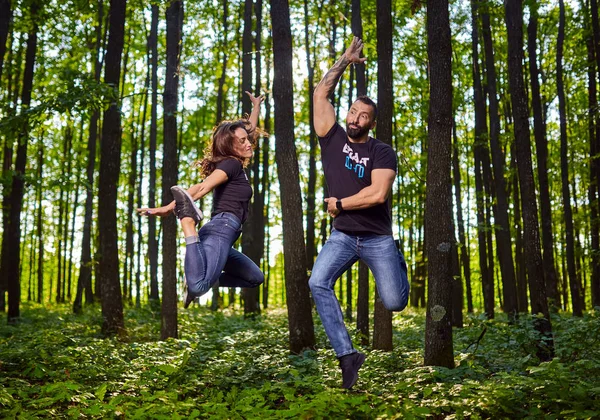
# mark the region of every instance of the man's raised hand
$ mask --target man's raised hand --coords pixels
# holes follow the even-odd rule
[[[352,41],[350,45],[346,50],[344,54],[345,58],[351,63],[359,64],[363,63],[367,60],[366,57],[360,57],[360,54],[364,45],[362,40],[355,36]]]

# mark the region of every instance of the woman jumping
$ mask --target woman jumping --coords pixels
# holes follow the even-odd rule
[[[165,217],[174,211],[179,220],[185,236],[186,250],[184,267],[186,283],[184,290],[184,308],[188,307],[196,298],[206,293],[219,280],[219,286],[255,288],[264,281],[264,275],[256,264],[249,258],[231,247],[241,234],[241,228],[247,217],[252,190],[244,169],[252,156],[260,105],[264,99],[263,94],[257,97],[246,91],[254,107],[249,118],[235,121],[223,121],[213,131],[210,145],[203,159],[198,162],[204,181],[190,187],[187,191],[178,185],[170,188],[175,200],[167,205],[156,208],[142,208],[137,210],[141,215]],[[213,190],[213,206],[210,221],[197,231],[197,226],[202,219],[202,214],[194,202]]]

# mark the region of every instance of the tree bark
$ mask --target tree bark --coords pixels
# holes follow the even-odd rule
[[[519,192],[519,185],[516,162],[515,149],[514,141],[511,147],[511,170],[513,174],[513,199],[515,235],[515,251],[517,284],[518,298],[518,309],[520,313],[527,313],[529,309],[527,291],[527,278],[525,258],[523,256],[522,218],[521,217],[521,206]]]
[[[571,196],[569,188],[567,122],[565,97],[563,77],[563,68],[562,61],[565,31],[565,15],[564,0],[559,0],[559,22],[556,57],[556,65],[557,89],[559,104],[561,171],[562,189],[563,206],[565,226],[567,267],[571,294],[573,315],[581,317],[583,313],[580,284],[577,276],[575,264],[575,253],[573,217],[571,203]]]
[[[591,297],[592,307],[600,306],[600,242],[599,185],[596,175],[600,163],[597,157],[598,151],[596,138],[600,128],[600,124],[596,124],[600,119],[597,115],[598,103],[596,82],[597,84],[595,60],[594,38],[593,33],[588,36],[587,42],[588,60],[588,106],[589,118],[588,122],[589,132],[590,156],[590,181],[588,189],[588,196],[590,208],[591,254]]]
[[[292,41],[288,0],[271,0],[271,19],[273,27],[273,50],[274,70],[273,93],[275,110],[276,163],[281,186],[281,194],[283,229],[283,239],[289,330],[289,340],[291,352],[298,353],[307,348],[314,348],[315,341],[309,293],[302,219],[302,201],[299,182],[299,171],[294,140],[293,97]]]
[[[0,79],[1,81],[5,53],[6,51],[6,43],[8,36],[10,25],[12,18],[13,13],[11,7],[11,0],[0,0]]]
[[[119,93],[119,85],[121,66],[121,57],[123,49],[126,0],[111,0],[110,5],[108,47],[107,45],[104,82],[113,88],[112,104],[104,112],[103,120],[98,200],[98,227],[100,238],[99,280],[101,284],[101,296],[103,321],[102,330],[105,335],[124,334],[124,325],[122,301],[119,273],[118,239],[117,216],[117,193],[120,170],[121,156],[121,115]]]
[[[151,208],[156,206],[156,161],[157,139],[157,129],[158,81],[157,77],[158,65],[158,50],[157,46],[159,13],[159,8],[157,4],[152,4],[151,9],[151,26],[149,40],[149,48],[151,55],[151,117],[149,147],[149,183],[148,187],[149,205]],[[156,234],[156,219],[152,217],[148,219],[148,255],[150,270],[150,293],[149,298],[151,303],[158,304],[159,299],[158,274],[158,242]]]
[[[357,301],[357,329],[360,335],[361,345],[366,346],[369,344],[369,335],[370,337],[369,328],[369,267],[361,260],[359,260],[358,286]]]
[[[260,262],[262,255],[261,244],[265,244],[260,237],[259,225],[262,218],[262,198],[258,187],[260,178],[259,169],[260,160],[259,155],[253,158],[252,166],[248,171],[248,176],[254,187],[252,200],[249,206],[249,211],[247,220],[243,227],[242,240],[242,252],[246,255],[260,267]],[[253,4],[252,0],[245,0],[244,5],[242,47],[242,92],[253,91],[252,68],[252,49],[253,45],[252,32],[252,24]],[[242,290],[244,305],[244,316],[250,316],[260,313],[259,288],[248,288]],[[242,114],[250,114],[252,105],[248,95],[242,93]]]
[[[177,119],[178,99],[180,44],[182,33],[182,22],[183,6],[182,1],[172,1],[169,5],[166,12],[166,59],[165,88],[163,98],[164,109],[163,126],[164,131],[163,150],[162,202],[167,203],[173,200],[170,187],[177,184],[178,175],[177,130]],[[173,215],[162,219],[163,238],[162,249],[163,265],[163,278],[161,324],[161,340],[178,337],[177,308],[177,274],[176,270],[177,254],[177,237],[178,223]]]
[[[506,194],[506,184],[504,176],[505,169],[505,157],[500,144],[500,120],[496,84],[496,75],[494,54],[489,13],[485,10],[481,12],[486,66],[487,87],[489,104],[490,138],[490,146],[492,157],[496,203],[493,207],[494,211],[497,252],[502,277],[504,306],[504,311],[508,314],[509,320],[514,320],[517,315],[517,295],[514,264],[512,253],[508,208],[508,202]]]
[[[456,134],[456,126],[454,123],[453,128],[453,136],[454,140],[452,161],[454,187],[456,206],[457,223],[459,235],[460,257],[460,265],[462,265],[465,280],[467,304],[467,312],[473,313],[473,303],[471,283],[470,256],[465,233],[462,205],[461,183],[461,179],[459,159],[459,153],[458,138]],[[461,309],[462,307],[462,292],[461,294]],[[458,273],[461,274],[459,269]]]
[[[362,39],[363,37],[363,31],[361,7],[361,0],[352,0],[351,30],[353,35]],[[359,64],[354,64],[353,67],[355,73],[356,87],[357,98],[359,96],[366,95],[367,91],[365,71],[365,66],[364,62]],[[377,1],[378,19],[378,27],[379,25],[379,12],[380,10],[389,12],[391,15],[391,1],[385,0],[381,3]],[[378,29],[378,46],[379,44],[379,31]],[[389,61],[391,62],[392,58],[390,54]],[[380,58],[378,53],[378,63]],[[363,55],[361,51],[361,58]],[[391,32],[390,35],[390,40],[391,38]],[[388,91],[388,96],[390,96]]]
[[[307,268],[311,270],[317,253],[316,248],[315,227],[316,205],[316,180],[317,176],[316,169],[317,148],[316,141],[316,135],[314,129],[313,101],[314,81],[314,61],[311,61],[311,55],[309,29],[308,0],[304,0],[304,39],[306,54],[308,81],[308,102],[309,124],[309,157],[308,180],[306,203],[307,203],[307,212],[306,217],[307,221],[306,244]]]
[[[489,320],[494,318],[495,305],[492,270],[494,266],[488,266],[488,251],[486,237],[485,202],[482,169],[482,155],[487,153],[487,149],[483,147],[487,133],[487,121],[485,103],[481,81],[481,74],[478,49],[479,45],[478,16],[479,0],[472,0],[472,49],[473,71],[473,82],[475,117],[475,142],[473,148],[474,159],[475,181],[477,216],[477,224],[479,251],[479,261],[484,304],[484,311]]]
[[[527,271],[531,298],[532,314],[542,313],[543,318],[536,318],[534,325],[543,339],[539,341],[537,355],[542,360],[550,360],[553,355],[553,344],[552,327],[550,321],[546,296],[545,279],[540,246],[536,196],[531,157],[530,131],[528,120],[529,112],[522,67],[523,59],[523,35],[522,0],[505,0],[505,15],[508,38],[508,71],[515,136],[517,161],[523,217],[524,239],[524,251],[527,256]]]
[[[453,276],[452,249],[455,245],[452,218],[451,177],[451,166],[452,92],[451,61],[452,52],[448,4],[448,0],[430,0],[427,5],[428,56],[430,73],[430,90],[428,132],[427,191],[425,209],[426,248],[428,265],[428,296],[425,337],[425,365],[454,368],[451,318],[452,308],[452,288]]]
[[[531,103],[533,111],[535,145],[536,143],[537,167],[540,196],[540,210],[542,237],[543,263],[545,275],[547,296],[550,310],[557,311],[560,299],[558,292],[558,277],[554,260],[554,240],[552,232],[552,212],[549,191],[549,183],[547,167],[548,153],[548,143],[546,133],[546,126],[543,116],[539,79],[539,71],[537,61],[537,7],[537,2],[531,2],[529,7],[530,11],[530,18],[528,28],[528,55],[531,89]]]
[[[393,51],[392,38],[393,34],[392,11],[392,5],[391,0],[379,0],[377,4],[377,62],[378,92],[377,96],[378,108],[378,121],[376,129],[377,138],[392,147],[393,130],[394,96],[389,92],[393,92]],[[375,287],[376,293],[374,313],[373,349],[388,351],[393,350],[392,335],[392,313],[386,309],[377,294],[377,287]],[[358,83],[358,71],[357,73],[357,85]]]
[[[44,271],[43,267],[44,259],[43,225],[43,211],[42,200],[43,196],[42,192],[43,188],[42,182],[43,178],[44,146],[40,144],[38,154],[38,179],[40,183],[37,192],[39,205],[37,211],[37,223],[38,250],[37,281],[37,302],[41,303],[43,299],[44,281]]]
[[[9,178],[10,186],[8,198],[8,224],[4,224],[3,242],[0,273],[6,275],[8,296],[8,314],[7,319],[9,324],[17,322],[20,317],[20,279],[19,275],[21,235],[21,214],[23,203],[29,131],[29,122],[27,117],[18,128],[16,158],[14,168],[14,174]],[[37,51],[38,12],[40,7],[37,0],[33,0],[30,7],[30,16],[33,23],[28,34],[21,98],[21,111],[24,116],[30,106],[33,87],[34,70]],[[8,242],[11,246],[5,246]]]

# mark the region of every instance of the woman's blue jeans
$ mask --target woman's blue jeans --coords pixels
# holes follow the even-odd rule
[[[188,287],[188,293],[193,297],[197,297],[206,293],[219,280],[219,286],[226,287],[238,287],[251,288],[260,285],[264,280],[264,276],[260,269],[252,260],[240,252],[232,248],[233,243],[237,240],[241,233],[241,222],[236,216],[230,213],[224,212],[216,215],[199,230],[199,242],[187,245],[185,259],[185,274]]]
[[[363,260],[372,271],[382,303],[389,311],[400,311],[407,306],[409,294],[409,285],[407,275],[407,267],[404,257],[397,247],[392,236],[382,235],[349,235],[333,229],[330,237],[323,247],[314,264],[309,282],[310,289],[326,333],[337,356],[341,357],[355,352],[351,340],[344,323],[343,316],[339,303],[334,291],[334,286],[338,278],[359,259]]]

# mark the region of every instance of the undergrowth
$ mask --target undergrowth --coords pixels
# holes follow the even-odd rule
[[[320,324],[316,326],[318,351],[308,350],[300,355],[290,355],[287,345],[288,332],[285,309],[269,310],[251,321],[236,311],[214,312],[200,308],[180,312],[180,338],[159,342],[160,316],[148,307],[126,309],[126,325],[129,336],[125,339],[103,339],[100,331],[101,319],[99,307],[87,308],[82,316],[72,315],[67,306],[53,307],[25,305],[22,311],[23,321],[16,326],[7,326],[5,316],[0,318],[0,418],[149,418],[164,419],[191,418],[261,419],[270,418],[351,418],[355,419],[434,418],[600,418],[600,313],[592,312],[579,319],[566,314],[552,316],[557,356],[552,361],[540,364],[535,355],[536,334],[530,316],[523,316],[512,326],[503,318],[491,321],[472,314],[466,318],[465,329],[454,329],[455,370],[423,366],[424,312],[409,310],[394,316],[394,352],[387,353],[364,348],[367,358],[353,391],[342,390],[339,367]]]

